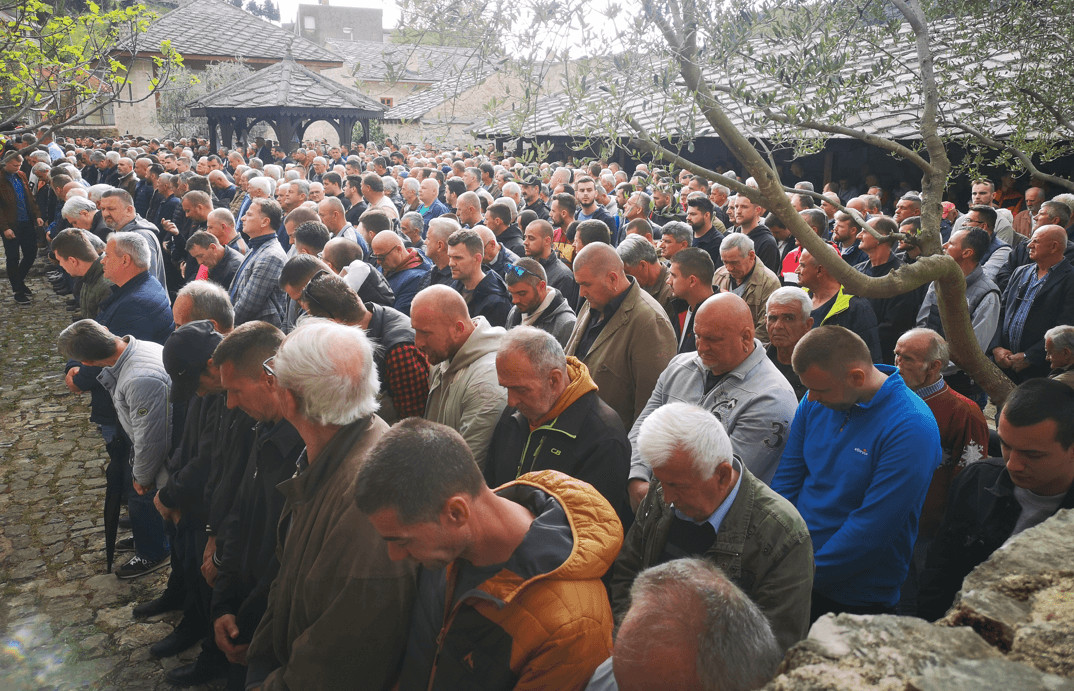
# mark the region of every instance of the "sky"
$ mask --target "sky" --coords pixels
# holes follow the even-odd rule
[[[383,8],[383,24],[385,28],[392,28],[397,25],[400,13],[399,9],[394,2],[382,0],[329,0],[329,4],[334,6],[349,7]],[[282,23],[293,23],[297,15],[298,4],[319,4],[314,0],[276,0],[279,7]]]

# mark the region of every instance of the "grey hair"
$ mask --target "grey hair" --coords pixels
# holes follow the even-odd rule
[[[1068,193],[1062,193],[1054,196],[1050,201],[1064,203],[1074,214],[1074,194]]]
[[[950,358],[950,349],[945,339],[938,333],[932,329],[919,327],[911,329],[903,333],[898,340],[901,341],[905,339],[920,336],[928,337],[928,347],[925,356],[929,362],[940,361],[945,367]]]
[[[90,160],[94,163],[98,163],[107,159],[105,152],[101,150],[94,150],[90,155]]]
[[[149,244],[145,237],[134,231],[114,232],[108,235],[108,241],[115,241],[116,251],[131,258],[132,262],[137,268],[145,270],[149,267],[151,256]]]
[[[507,206],[510,210],[510,215],[512,223],[518,216],[517,205],[514,200],[508,197],[501,197],[492,202],[495,204],[503,206]]]
[[[694,467],[702,481],[710,479],[720,464],[731,462],[733,454],[731,442],[722,424],[707,410],[687,403],[675,402],[659,407],[646,418],[640,427],[637,444],[642,460],[652,468],[658,468],[666,464],[675,453],[686,453],[692,459]]]
[[[339,324],[326,319],[308,318],[285,338],[275,357],[276,378],[282,387],[291,391],[299,400],[299,413],[305,418],[323,425],[347,425],[375,413],[379,407],[377,396],[380,384],[373,358],[373,346],[363,330]]]
[[[408,177],[403,180],[403,187],[407,189],[411,189],[416,193],[420,188],[420,182],[416,178]]]
[[[503,186],[502,191],[505,196],[509,194],[521,195],[521,189],[519,185],[515,181],[510,181]]]
[[[498,354],[517,351],[524,355],[538,376],[544,377],[557,369],[567,374],[567,363],[564,351],[560,343],[549,332],[530,326],[518,326],[507,332],[501,339]]]
[[[726,251],[733,250],[738,250],[744,259],[750,252],[754,251],[755,245],[752,239],[748,237],[745,233],[734,232],[725,236],[721,242],[720,249],[721,254]]]
[[[48,163],[40,162],[33,165],[32,169],[32,173],[42,179],[46,178],[52,167]]]
[[[67,359],[83,362],[95,362],[105,360],[111,357],[116,351],[116,338],[108,329],[92,319],[83,319],[70,325],[63,330],[58,337],[57,343],[60,354]]]
[[[268,196],[272,196],[273,190],[272,179],[268,177],[262,176],[250,180],[248,184],[248,188],[255,188],[260,190]]]
[[[623,262],[624,266],[633,268],[637,266],[643,261],[653,264],[658,263],[658,258],[655,247],[649,242],[639,235],[627,235],[616,249],[616,251]]]
[[[63,218],[69,221],[76,218],[84,211],[88,211],[95,214],[97,210],[96,204],[86,197],[74,196],[70,196],[64,203],[61,212]]]
[[[295,179],[297,180],[292,180],[286,183],[294,187],[297,187],[298,191],[304,196],[308,197],[310,190],[310,184],[308,181],[301,179]]]
[[[449,237],[455,232],[461,229],[461,225],[453,219],[449,218],[437,217],[430,221],[429,227],[426,238],[431,234],[435,233],[446,244]]]
[[[721,184],[715,184],[711,187],[717,191],[721,194],[726,196],[730,194],[730,188]]]
[[[87,189],[88,198],[94,202],[94,203],[99,202],[103,194],[113,189],[115,189],[109,185],[105,184],[95,184]]]
[[[400,220],[400,225],[417,228],[420,231],[424,226],[424,220],[420,213],[412,211],[403,215]]]
[[[1059,349],[1064,349],[1074,354],[1074,326],[1070,325],[1059,325],[1048,330],[1045,334],[1045,340],[1051,340],[1054,346]]]
[[[388,175],[386,175],[381,177],[383,184],[385,194],[389,196],[399,188],[394,178]]]
[[[283,173],[283,169],[279,165],[273,164],[264,165],[263,171],[264,175],[276,180],[282,177]]]
[[[670,235],[677,243],[692,243],[694,232],[692,228],[686,223],[679,221],[672,221],[663,226],[662,235]]]
[[[638,623],[630,629],[650,639],[674,639],[675,634],[696,637],[696,668],[700,691],[747,691],[761,687],[775,675],[783,654],[767,619],[758,606],[715,565],[701,558],[686,558],[672,561],[647,569],[638,575],[631,588],[631,608],[627,616]],[[646,642],[623,641],[627,649],[639,647]],[[690,624],[699,620],[698,631]],[[616,640],[618,654],[621,641]]]
[[[118,163],[121,157],[119,152],[113,151],[109,151],[105,154],[107,159],[110,163],[114,164]]]
[[[860,197],[865,203],[867,210],[870,210],[870,214],[875,209],[878,213],[881,208],[881,201],[878,196],[866,194]]]
[[[792,305],[797,304],[800,310],[801,319],[804,323],[811,315],[813,307],[811,298],[803,289],[793,286],[785,286],[774,291],[769,297],[766,303],[766,308],[775,305]]]
[[[214,320],[222,331],[230,331],[234,326],[234,309],[225,288],[210,280],[199,280],[188,283],[178,293],[176,299],[184,296],[190,298],[191,304],[188,316],[189,321]]]

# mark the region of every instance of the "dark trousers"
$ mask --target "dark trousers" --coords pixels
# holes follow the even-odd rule
[[[944,377],[945,381],[951,389],[975,402],[979,407],[983,411],[987,403],[987,395],[981,387],[971,378],[964,372],[960,370],[953,375]]]
[[[163,519],[154,504],[153,500],[157,490],[153,489],[143,495],[138,495],[133,486],[133,478],[130,465],[128,463],[125,470],[127,485],[127,495],[128,509],[137,556],[157,563],[169,555],[170,549]]]
[[[825,614],[838,614],[843,613],[864,615],[887,614],[897,614],[897,607],[880,604],[860,605],[849,605],[835,601],[813,590],[811,599],[810,626]]]
[[[5,235],[3,242],[6,258],[6,268],[11,286],[14,293],[25,293],[27,288],[25,279],[37,256],[38,251],[37,234],[32,220],[16,223],[15,232],[15,238],[9,240]]]

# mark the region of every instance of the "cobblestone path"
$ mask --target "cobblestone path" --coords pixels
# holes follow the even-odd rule
[[[179,612],[138,621],[130,614],[133,605],[162,593],[168,570],[127,582],[105,572],[103,525],[106,453],[99,433],[89,421],[89,397],[68,393],[63,381],[63,363],[55,348],[56,335],[72,320],[63,297],[57,296],[36,267],[28,281],[34,292],[32,307],[21,307],[13,301],[4,271],[0,267],[0,691],[83,689],[167,689],[163,671],[193,661],[197,647],[176,657],[158,661],[149,655],[148,646],[167,635],[178,621]],[[128,557],[119,554],[118,565]]]

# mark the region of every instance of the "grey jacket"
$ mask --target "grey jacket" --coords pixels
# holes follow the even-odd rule
[[[727,374],[706,395],[704,388],[706,369],[695,351],[675,356],[660,376],[648,402],[630,430],[629,437],[632,448],[630,479],[651,480],[652,471],[641,457],[637,443],[640,427],[649,414],[666,403],[678,401],[697,405],[709,410],[723,425],[731,440],[734,452],[752,473],[768,485],[776,471],[798,404],[793,388],[768,358],[761,342],[754,338],[754,350],[745,360]]]
[[[808,631],[813,577],[815,569],[812,543],[806,523],[793,505],[742,467],[738,492],[716,535],[716,541],[703,556],[716,565],[760,607],[771,624],[783,651],[805,637]],[[637,575],[645,569],[660,563],[675,516],[674,510],[666,504],[660,484],[654,481],[642,503],[612,569],[610,592],[613,611],[620,622],[629,605],[629,589]]]
[[[496,353],[505,330],[500,327],[492,327],[484,317],[479,316],[472,319],[476,328],[454,357],[438,364],[430,370],[428,395],[425,418],[451,427],[462,435],[482,470],[493,431],[507,402],[507,392],[499,383],[495,365]]]
[[[547,308],[539,316],[532,325],[553,335],[562,347],[566,347],[576,322],[576,316],[565,298],[557,292],[557,293]],[[508,315],[505,328],[508,330],[521,325],[524,316],[517,306],[513,306]],[[555,290],[553,287],[548,290]]]
[[[149,341],[139,341],[131,336],[124,336],[128,345],[115,364],[102,369],[97,379],[111,396],[121,425],[131,440],[133,447],[132,466],[134,479],[141,485],[163,487],[169,480],[166,465],[171,435],[171,406],[169,402],[171,382],[162,362],[163,346]]]

